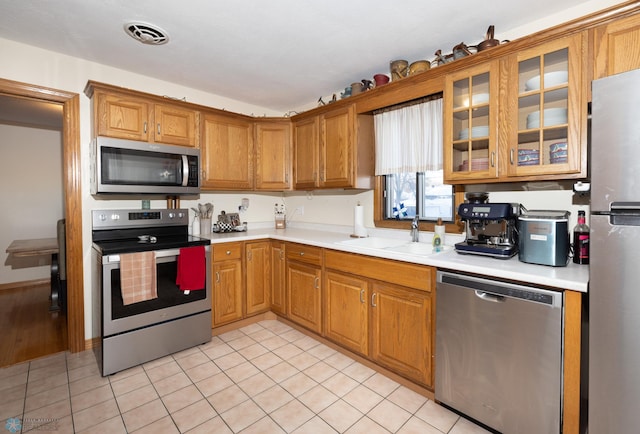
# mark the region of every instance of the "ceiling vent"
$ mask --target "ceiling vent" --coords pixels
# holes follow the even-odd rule
[[[133,38],[144,44],[153,45],[161,45],[168,42],[169,38],[166,32],[162,29],[156,26],[147,23],[139,22],[131,22],[124,25],[124,29],[127,34]]]

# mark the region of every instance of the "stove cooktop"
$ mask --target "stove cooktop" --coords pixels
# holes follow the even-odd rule
[[[208,239],[202,238],[190,235],[183,235],[179,236],[164,236],[156,237],[156,242],[148,241],[142,241],[138,239],[124,239],[110,240],[94,241],[94,247],[103,255],[131,253],[138,252],[164,250],[187,247],[200,246],[206,246],[212,242]]]

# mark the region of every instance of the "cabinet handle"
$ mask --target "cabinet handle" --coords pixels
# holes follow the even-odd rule
[[[157,126],[157,134],[159,135],[161,134],[161,130],[160,123],[158,123]]]
[[[319,277],[316,276],[314,280],[314,287],[315,289],[319,289]]]
[[[304,252],[299,252],[300,257],[301,256],[304,256]]]
[[[320,180],[324,182],[324,174],[322,173],[320,173]]]
[[[229,251],[228,249],[226,252],[226,255],[230,255],[231,253],[230,249]]]
[[[219,272],[216,271],[216,282],[219,283],[220,281],[220,276]]]
[[[146,120],[143,124],[143,130],[146,135],[147,132],[147,124]]]
[[[250,262],[252,259],[252,252],[250,249],[247,253],[247,258]],[[227,251],[227,254],[230,254],[230,251]]]
[[[281,260],[284,260],[284,251],[280,250],[279,255]]]
[[[495,151],[491,153],[491,167],[495,167]]]
[[[514,150],[512,147],[510,150],[510,164],[513,165],[514,165]]]
[[[373,307],[377,307],[377,304],[375,302],[375,298],[377,294],[374,292],[371,297],[371,306]]]
[[[289,182],[289,178],[288,173],[285,173],[285,183],[288,183]]]
[[[360,301],[363,305],[365,303],[364,296],[365,291],[363,288],[360,292]]]
[[[201,180],[205,180],[206,178],[206,172],[207,171],[203,170],[201,172]]]

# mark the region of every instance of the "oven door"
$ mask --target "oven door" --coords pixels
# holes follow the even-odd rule
[[[180,249],[156,250],[156,264],[157,298],[150,300],[124,305],[120,285],[120,254],[102,256],[102,337],[105,337],[142,328],[211,310],[211,281],[210,277],[211,261],[210,245],[206,245],[205,249],[206,255],[205,268],[205,288],[201,290],[193,290],[186,294],[176,285],[177,261],[180,254]]]

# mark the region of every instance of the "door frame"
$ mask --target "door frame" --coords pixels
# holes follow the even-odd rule
[[[63,108],[62,136],[63,154],[63,187],[65,191],[66,248],[67,288],[67,321],[68,347],[71,352],[85,351],[84,313],[82,213],[81,167],[79,94],[5,79],[0,79],[0,94],[60,104]]]

